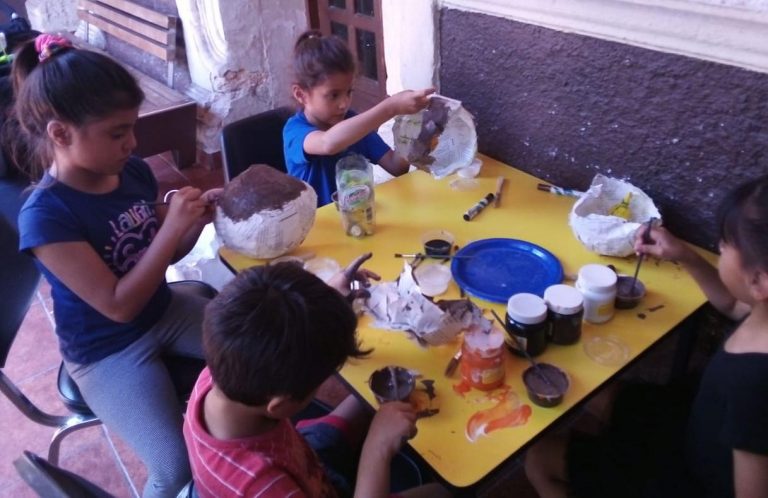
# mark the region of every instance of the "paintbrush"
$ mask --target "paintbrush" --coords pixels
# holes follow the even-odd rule
[[[494,208],[500,207],[500,203],[502,192],[503,186],[506,179],[502,176],[498,176],[496,186],[496,191],[495,191],[493,204]]]
[[[395,253],[393,257],[400,258],[426,258],[443,259],[447,259],[457,258],[459,259],[470,258],[473,256],[465,255],[426,255],[422,253],[414,253],[410,254],[406,253]]]
[[[641,253],[638,257],[636,268],[633,276],[632,283],[631,288],[630,286],[629,296],[633,296],[635,287],[636,287],[637,279],[640,267],[644,259],[645,254]],[[654,241],[650,237],[650,232],[652,225],[656,218],[655,217],[651,217],[648,222],[642,236],[642,240],[645,245],[650,244]]]
[[[460,346],[456,352],[451,358],[445,369],[444,374],[447,377],[451,377],[454,373],[460,362],[462,355],[462,350]]]
[[[562,196],[574,197],[578,198],[585,194],[583,192],[571,189],[568,189],[547,184],[539,183],[536,188],[541,191],[548,192],[555,195]]]
[[[506,324],[496,312],[492,309],[491,311],[493,315],[508,335],[516,343],[518,350],[522,352],[526,358],[533,367],[537,375],[549,385],[554,388],[556,388],[549,379],[539,365],[528,352],[524,345],[523,345],[515,334],[509,330]]]

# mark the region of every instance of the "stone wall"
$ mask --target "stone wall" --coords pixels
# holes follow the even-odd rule
[[[735,67],[544,28],[493,16],[444,8],[440,12],[440,93],[459,99],[476,116],[480,151],[563,187],[586,189],[596,172],[624,178],[646,191],[657,203],[668,227],[688,240],[713,249],[716,245],[715,207],[727,189],[744,180],[768,172],[768,75]]]

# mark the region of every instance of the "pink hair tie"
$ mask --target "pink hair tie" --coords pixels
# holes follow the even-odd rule
[[[41,34],[35,38],[35,48],[38,54],[38,58],[40,62],[44,61],[54,55],[62,49],[72,48],[73,46],[70,40],[63,36],[54,34]]]

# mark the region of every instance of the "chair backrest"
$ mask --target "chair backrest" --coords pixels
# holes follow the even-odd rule
[[[39,282],[40,274],[31,257],[26,254],[18,252],[19,238],[17,230],[4,216],[0,216],[0,368],[4,367],[9,351],[33,298]]]
[[[114,496],[82,477],[78,475],[53,465],[39,456],[29,451],[24,451],[23,455],[13,462],[17,471],[24,480],[40,497],[53,498],[113,498]]]
[[[222,157],[227,182],[254,164],[266,164],[286,173],[285,160],[283,150],[282,130],[285,123],[295,111],[289,107],[280,107],[228,124],[222,129],[221,138]]]

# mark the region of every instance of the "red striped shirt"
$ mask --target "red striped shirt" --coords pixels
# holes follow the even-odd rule
[[[273,429],[266,433],[253,437],[229,440],[218,440],[209,434],[203,418],[203,400],[214,384],[207,367],[200,376],[190,399],[184,424],[184,432],[196,489],[202,498],[255,497],[266,498],[307,497],[335,497],[336,493],[328,480],[316,455],[288,420],[283,420]]]

